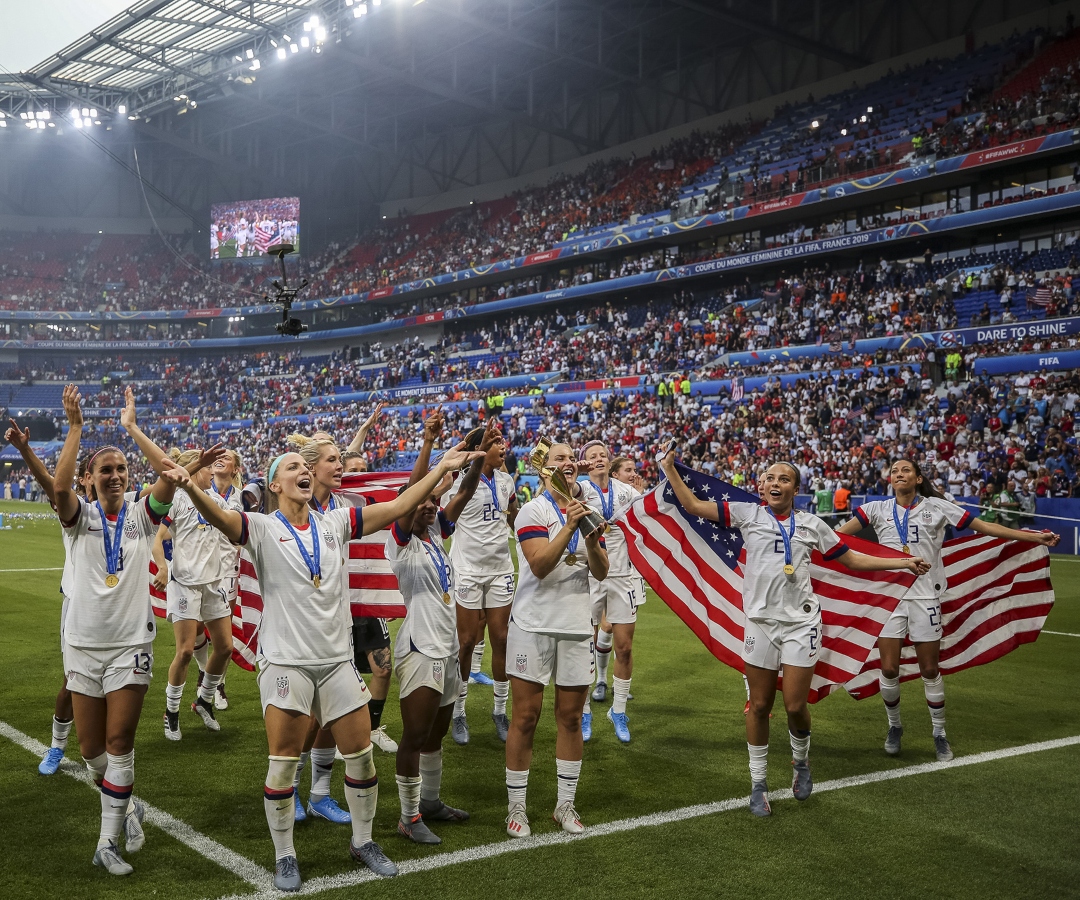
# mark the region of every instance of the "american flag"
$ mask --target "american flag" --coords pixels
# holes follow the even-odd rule
[[[666,481],[637,500],[618,522],[626,536],[631,560],[648,583],[718,659],[742,673],[744,669],[741,654],[743,642],[742,580],[743,544],[740,532],[703,518],[689,516],[676,500],[673,490]],[[906,571],[854,572],[838,561],[828,562],[815,550],[811,562],[811,582],[822,608],[822,648],[811,685],[810,702],[815,702],[860,674],[885,624],[915,577]],[[711,477],[679,466],[680,474],[697,497],[708,500],[761,503],[760,499]],[[902,554],[846,536],[847,546],[881,556]]]
[[[254,242],[257,250],[261,253],[265,253],[268,247],[274,243],[276,232],[272,230],[267,230],[260,224],[256,224],[254,233],[255,237]]]
[[[1049,288],[1045,286],[1040,286],[1035,291],[1033,295],[1030,299],[1030,303],[1041,306],[1048,306],[1051,301],[1051,292]]]
[[[1055,599],[1049,576],[1049,550],[1041,545],[974,534],[945,542],[943,559],[948,587],[942,601],[943,634],[939,666],[941,673],[947,674],[995,660],[1019,646],[1036,640]],[[844,686],[857,700],[879,693],[880,658],[875,647],[860,674]],[[901,680],[911,680],[920,676],[914,646],[906,642],[901,653]]]
[[[736,402],[743,400],[745,392],[744,376],[737,375],[732,377],[730,387],[731,401]]]

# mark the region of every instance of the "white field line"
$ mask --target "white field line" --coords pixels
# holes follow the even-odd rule
[[[1080,638],[1080,634],[1060,632],[1054,631],[1049,631],[1044,629],[1040,631],[1042,634],[1046,634],[1072,637],[1076,638]]]
[[[399,865],[400,875],[431,871],[508,854],[558,845],[692,819],[747,807],[749,798],[744,795],[717,802],[690,806],[653,814],[588,826],[583,834],[571,835],[561,831],[547,832],[525,838],[513,839],[405,862]],[[1080,745],[1080,735],[1060,739],[1029,744],[960,757],[946,763],[933,762],[853,776],[814,784],[816,794],[979,764],[1022,755]],[[359,869],[337,875],[317,878],[304,882],[299,893],[305,895],[313,895],[336,889],[356,886],[380,879],[367,869]],[[222,900],[270,900],[284,895],[272,890],[234,896]],[[793,799],[791,789],[769,792],[770,802]]]
[[[64,567],[46,567],[42,568],[10,568],[0,569],[0,573],[31,572],[41,572],[62,571]]]
[[[196,831],[184,822],[144,801],[146,813],[145,821],[154,825],[191,849],[227,870],[255,888],[262,894],[273,893],[272,873],[210,838]],[[0,735],[40,758],[48,751],[48,747],[4,722],[0,721]],[[66,758],[61,762],[61,772],[97,790],[86,767]]]

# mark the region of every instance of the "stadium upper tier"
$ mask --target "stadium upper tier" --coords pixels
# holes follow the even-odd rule
[[[647,158],[600,161],[579,175],[557,177],[548,185],[496,201],[389,221],[348,247],[334,245],[319,257],[301,261],[299,275],[310,278],[311,309],[343,297],[356,303],[433,287],[433,282],[454,286],[491,272],[561,259],[585,251],[700,227],[702,214],[721,213],[729,221],[926,177],[955,168],[1055,147],[1037,137],[1068,131],[1079,119],[1075,89],[1076,39],[1067,38],[1051,44],[1030,63],[1022,67],[1033,33],[948,61],[935,61],[825,99],[779,109],[771,122],[733,125],[679,139]],[[268,269],[224,262],[211,266],[199,249],[164,247],[159,238],[38,233],[0,235],[0,308],[102,314],[158,309],[203,311],[209,317],[240,306],[259,306]],[[1029,143],[991,155],[985,151],[1026,139]],[[1017,97],[1010,86],[1020,78],[1026,86]],[[1043,72],[1042,60],[1051,58],[1059,63]],[[932,169],[919,161],[938,159]]]

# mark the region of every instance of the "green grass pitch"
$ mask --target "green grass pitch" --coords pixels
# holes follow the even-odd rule
[[[756,820],[744,809],[476,861],[320,894],[328,898],[380,897],[741,898],[1080,898],[1080,746],[1069,747],[818,794],[805,803],[776,801],[772,819]],[[741,678],[712,657],[654,595],[639,614],[629,746],[618,744],[604,715],[608,704],[594,704],[594,739],[586,748],[578,806],[586,826],[740,796],[749,792]],[[87,786],[64,775],[39,777],[36,757],[0,736],[0,832],[4,839],[0,894],[4,899],[141,900],[151,896],[190,900],[254,892],[250,885],[149,824],[146,848],[131,858],[136,873],[122,880],[90,865],[98,829],[99,799]],[[184,740],[172,745],[162,736],[165,673],[173,652],[171,629],[163,623],[156,642],[155,673],[136,740],[136,794],[265,869],[274,862],[261,799],[267,752],[253,676],[234,668],[228,674],[231,708],[219,714],[223,731],[213,736],[188,709],[196,677],[190,675],[181,716]],[[959,756],[1080,734],[1080,702],[1075,685],[1080,638],[1046,634],[998,662],[947,678],[949,735]],[[0,720],[47,744],[54,696],[60,680],[58,571],[17,573],[9,570],[60,567],[64,558],[56,522],[7,522],[17,527],[0,532]],[[435,827],[443,846],[427,850],[406,843],[394,830],[398,812],[392,758],[375,750],[382,789],[374,836],[396,862],[505,841],[504,756],[489,720],[491,689],[473,686],[467,703],[473,741],[463,749],[446,739],[443,796],[473,814],[468,825]],[[886,718],[878,698],[857,703],[842,694],[815,706],[811,761],[817,782],[933,761],[929,722],[919,683],[903,687],[904,752],[896,761],[882,752]],[[353,871],[346,850],[349,828],[309,820],[296,828],[296,844],[304,879]],[[534,834],[556,830],[549,817],[555,801],[554,730],[549,701],[537,738],[529,795]],[[1046,629],[1080,635],[1080,560],[1056,557],[1052,571],[1058,599]],[[774,718],[769,782],[776,789],[788,786],[789,759],[783,717]],[[401,734],[394,692],[384,719],[392,736]],[[333,794],[343,804],[340,766],[336,767]],[[0,512],[27,511],[29,504],[1,503]],[[79,759],[74,733],[67,755]],[[306,772],[300,794],[306,799],[310,782]]]

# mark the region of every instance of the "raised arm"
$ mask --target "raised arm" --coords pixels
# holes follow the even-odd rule
[[[716,502],[699,500],[684,482],[675,465],[675,452],[673,448],[665,454],[661,463],[661,467],[666,474],[680,504],[691,515],[701,517],[713,521],[719,521],[719,510]]]
[[[138,427],[134,391],[129,385],[125,391],[125,406],[121,413],[120,424],[138,447],[154,470],[160,475],[165,469],[163,461],[167,458],[167,454]]]
[[[224,510],[219,506],[203,491],[191,483],[189,474],[185,468],[176,465],[170,460],[166,460],[168,467],[162,474],[161,479],[185,490],[195,507],[211,526],[222,532],[232,543],[239,544],[244,530],[243,515],[235,510]]]
[[[385,406],[384,402],[377,402],[370,416],[362,423],[357,433],[349,445],[346,449],[347,451],[358,452],[362,449],[370,430],[381,414]]]
[[[62,401],[69,426],[69,430],[57,462],[53,485],[54,495],[53,500],[58,516],[62,523],[71,523],[79,511],[79,500],[74,489],[74,481],[77,469],[77,460],[80,446],[83,423],[80,394],[76,386],[69,384],[63,390]]]
[[[29,444],[30,436],[29,429],[21,430],[14,419],[9,419],[11,425],[4,434],[5,440],[15,446],[34,478],[42,488],[51,503],[55,503],[53,477]]]
[[[457,492],[444,509],[444,513],[450,521],[455,522],[474,494],[485,464],[485,458],[481,457],[472,463],[467,471]],[[479,450],[485,456],[499,436],[496,418],[491,418],[482,439]]]
[[[1060,540],[1060,534],[1047,531],[1036,532],[1010,528],[996,523],[990,523],[976,518],[971,521],[968,526],[974,531],[990,536],[1006,539],[1035,543],[1050,547],[1056,546]]]

